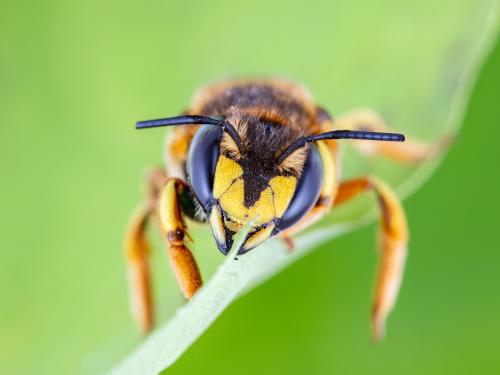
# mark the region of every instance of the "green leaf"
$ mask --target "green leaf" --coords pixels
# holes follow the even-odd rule
[[[323,47],[334,52],[318,52],[318,70],[311,75],[320,82],[319,96],[324,101],[327,96],[343,110],[359,106],[370,106],[380,111],[396,129],[429,141],[458,132],[471,90],[481,65],[497,37],[499,1],[435,1],[413,7],[397,1],[387,1],[382,8],[380,4],[368,4],[361,10],[357,4],[338,4],[339,13],[329,14],[325,20],[320,13],[318,23],[326,22],[336,26],[336,34]],[[312,229],[296,238],[297,250],[289,255],[279,240],[271,240],[244,256],[234,259],[234,247],[231,254],[191,301],[178,309],[177,313],[150,336],[131,354],[112,370],[112,374],[155,374],[170,366],[215,320],[231,302],[314,249],[317,245],[365,224],[374,218],[373,202],[366,199],[339,209]],[[386,160],[376,159],[364,160],[348,148],[344,156],[346,176],[373,173],[390,182],[404,198],[415,191],[437,168],[443,155],[414,167],[397,165]],[[326,36],[318,32],[319,41],[310,40],[310,45],[319,46]],[[337,94],[330,94],[330,81],[338,87]],[[312,51],[308,45],[304,45],[305,56]],[[399,37],[386,38],[390,33],[400,33]],[[297,68],[298,76],[307,74]],[[256,7],[245,15],[250,18]],[[283,44],[294,43],[285,38]],[[367,25],[373,25],[372,31]]]

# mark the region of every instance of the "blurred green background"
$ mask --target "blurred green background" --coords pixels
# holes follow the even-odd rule
[[[380,110],[396,128],[428,140],[443,133],[458,72],[468,60],[461,60],[476,44],[490,1],[462,1],[420,2],[411,5],[393,1],[343,2],[271,3],[260,1],[237,4],[221,0],[207,2],[19,1],[2,4],[0,15],[0,159],[2,174],[0,189],[0,373],[103,373],[142,340],[129,316],[124,264],[121,255],[122,234],[130,212],[140,198],[140,176],[149,166],[161,164],[163,131],[135,133],[132,126],[135,120],[176,114],[186,107],[195,88],[216,78],[242,74],[278,75],[293,78],[309,86],[319,102],[335,113],[366,105]],[[168,372],[175,374],[329,373],[440,374],[499,373],[500,255],[496,229],[500,208],[498,171],[500,128],[500,48],[497,44],[477,81],[460,135],[441,167],[422,189],[405,201],[412,233],[410,256],[401,296],[389,322],[387,339],[380,346],[371,345],[368,318],[376,257],[373,225],[329,243],[233,304]],[[160,245],[153,254],[159,320],[166,320],[182,302]],[[223,259],[213,246],[208,249],[194,248],[207,277]],[[373,168],[387,168],[387,162],[373,162]],[[206,231],[197,231],[194,239],[206,238]]]

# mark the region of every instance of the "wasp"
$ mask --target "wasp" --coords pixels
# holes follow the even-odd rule
[[[277,79],[262,80],[234,80],[215,83],[198,91],[189,109],[180,116],[137,122],[136,129],[177,126],[167,137],[165,150],[166,168],[154,170],[147,177],[147,197],[134,213],[126,233],[125,252],[129,273],[132,310],[142,330],[148,332],[153,328],[153,311],[148,260],[149,246],[145,231],[150,218],[155,217],[167,248],[169,260],[183,295],[189,300],[201,286],[202,278],[193,254],[187,246],[190,239],[186,224],[187,220],[209,224],[218,248],[223,255],[227,254],[239,229],[252,220],[252,227],[238,253],[243,255],[271,237],[279,235],[293,249],[293,235],[317,221],[337,206],[367,191],[375,192],[380,211],[380,259],[372,312],[372,324],[375,340],[383,337],[386,317],[394,305],[402,277],[407,250],[408,228],[404,210],[396,195],[386,183],[374,176],[364,176],[346,181],[342,179],[339,146],[342,139],[350,140],[363,154],[378,154],[403,162],[417,162],[428,156],[430,150],[420,141],[405,138],[402,134],[390,132],[381,117],[371,110],[358,110],[333,118],[321,107],[315,104],[307,89],[297,84]]]

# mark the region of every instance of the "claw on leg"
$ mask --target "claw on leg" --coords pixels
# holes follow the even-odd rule
[[[295,243],[292,237],[287,235],[285,233],[281,235],[281,238],[288,252],[288,253],[292,253],[295,249]]]
[[[339,204],[352,198],[363,191],[372,190],[376,193],[381,212],[380,229],[380,257],[375,288],[375,292],[372,310],[372,325],[374,341],[379,341],[384,337],[386,320],[395,303],[402,280],[407,252],[408,232],[406,217],[400,202],[392,190],[385,183],[375,178],[371,177],[353,180],[341,184],[335,203]]]

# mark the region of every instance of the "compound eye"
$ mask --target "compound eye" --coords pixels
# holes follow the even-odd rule
[[[219,153],[219,146],[222,135],[223,128],[211,126],[202,126],[196,133],[191,142],[187,164],[187,170],[191,185],[196,196],[205,211],[213,197],[212,191],[216,165]]]
[[[320,154],[313,144],[309,149],[307,159],[304,165],[303,172],[299,179],[295,193],[285,213],[282,218],[279,228],[280,231],[286,229],[296,223],[306,215],[313,207],[317,202],[321,189],[323,178],[323,167]]]

